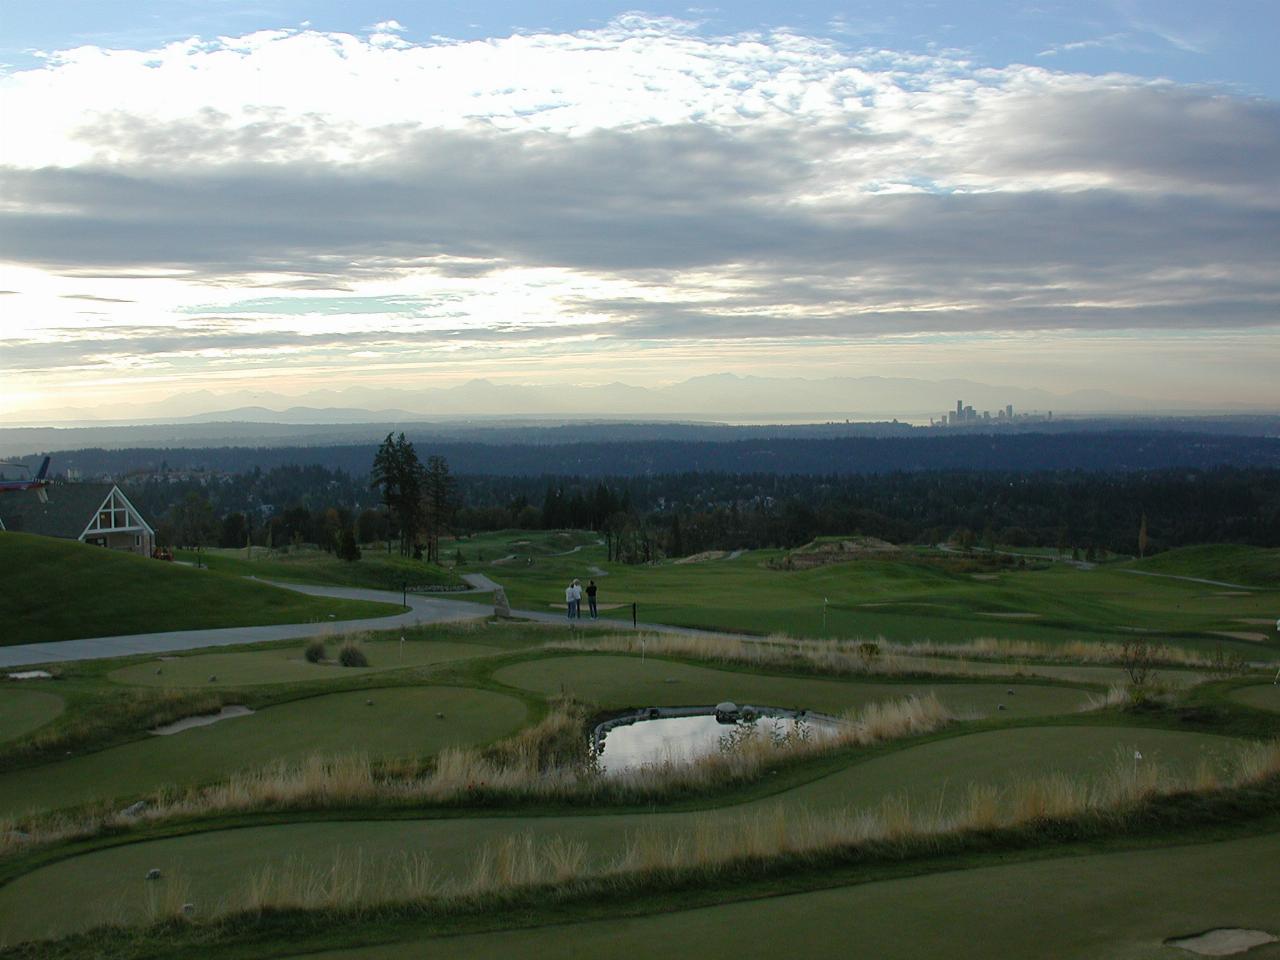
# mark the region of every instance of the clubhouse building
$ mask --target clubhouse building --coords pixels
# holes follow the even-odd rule
[[[111,483],[57,483],[41,491],[31,490],[0,494],[0,530],[76,540],[90,544],[151,556],[155,545],[155,531],[117,486]],[[46,494],[47,502],[41,502],[40,491]]]

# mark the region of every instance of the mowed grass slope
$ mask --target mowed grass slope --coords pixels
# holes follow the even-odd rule
[[[843,960],[854,957],[912,960],[929,957],[963,960],[1044,957],[1066,960],[1186,958],[1196,955],[1164,944],[1164,940],[1221,927],[1245,927],[1277,932],[1275,886],[1280,877],[1280,834],[1226,842],[1053,859],[934,874],[653,915],[423,940],[305,955],[311,960],[391,960],[402,957],[449,957],[455,960],[550,960],[567,956],[645,960],[657,953],[670,960],[734,957],[804,956],[808,960]],[[1248,951],[1249,960],[1280,957],[1280,943]]]
[[[1202,578],[1263,588],[1280,588],[1280,550],[1233,544],[1212,544],[1175,549],[1132,563],[1132,569],[1172,575]]]
[[[6,627],[0,634],[0,645],[6,645],[151,632],[381,617],[399,612],[398,606],[360,601],[320,599],[213,570],[201,570],[69,541],[9,532],[0,533],[0,569],[4,588],[0,592],[0,620]]]
[[[811,637],[886,638],[901,642],[924,640],[959,643],[979,637],[1054,642],[1094,639],[1118,643],[1139,633],[1203,650],[1223,647],[1253,659],[1265,655],[1266,647],[1224,635],[1250,630],[1250,622],[1272,616],[1280,604],[1280,587],[1237,592],[1175,579],[1135,576],[1114,565],[1085,571],[1060,563],[1041,569],[985,567],[979,562],[920,551],[892,559],[861,559],[808,570],[786,571],[769,565],[784,556],[783,551],[753,551],[736,558],[637,567],[606,561],[604,548],[591,544],[576,553],[511,564],[469,563],[462,569],[483,572],[504,586],[514,607],[537,610],[562,609],[564,585],[573,578],[597,580],[603,618],[630,619],[630,604],[636,601],[640,620],[716,630]],[[1264,567],[1271,552],[1243,548],[1256,566]]]
[[[316,547],[290,548],[286,551],[255,547],[250,551],[246,549],[219,549],[201,550],[199,557],[200,563],[217,572],[279,581],[400,591],[404,585],[410,589],[427,586],[466,586],[456,576],[439,566],[366,547],[358,561],[345,561]],[[196,551],[179,551],[179,559],[195,563],[197,556]]]
[[[298,762],[314,755],[359,754],[373,758],[431,756],[445,747],[482,744],[514,732],[527,718],[527,709],[519,699],[487,691],[451,687],[413,686],[350,691],[297,700],[172,735],[150,737],[78,757],[0,774],[0,816],[63,808],[98,800],[129,799],[167,785],[186,786],[210,782],[240,770],[257,768],[276,761]]]
[[[750,816],[803,816],[809,813],[835,813],[845,808],[872,809],[888,797],[905,797],[912,807],[948,810],[964,804],[969,783],[990,784],[1002,789],[1051,771],[1090,780],[1108,775],[1120,753],[1130,757],[1137,748],[1149,761],[1187,772],[1201,759],[1221,759],[1233,751],[1230,739],[1185,732],[1105,727],[1064,728],[1049,727],[1003,730],[950,738],[890,753],[772,796],[709,810],[620,814],[602,811],[560,816],[483,816],[413,820],[352,820],[244,827],[128,844],[65,859],[24,876],[0,889],[0,923],[20,937],[70,933],[121,916],[134,923],[145,919],[149,887],[143,877],[154,867],[199,903],[217,903],[244,891],[245,878],[295,866],[321,870],[355,849],[369,868],[407,855],[427,857],[437,878],[464,878],[483,849],[512,836],[531,836],[544,843],[559,838],[582,845],[591,864],[598,867],[621,855],[638,830],[685,837],[715,822],[731,823]],[[79,906],[73,915],[61,908],[68,899]],[[101,883],[108,876],[122,879],[115,886]]]

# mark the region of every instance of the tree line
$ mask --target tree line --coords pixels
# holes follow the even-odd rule
[[[145,515],[160,519],[161,543],[225,545],[313,543],[337,552],[345,530],[360,544],[396,541],[403,552],[439,559],[441,537],[508,528],[539,529],[584,528],[599,532],[612,559],[638,562],[708,550],[800,545],[818,535],[861,533],[899,543],[934,543],[950,539],[981,545],[1056,547],[1062,551],[1136,553],[1211,541],[1280,546],[1280,471],[1234,468],[1107,473],[1075,471],[949,471],[827,476],[690,472],[639,477],[456,476],[438,454],[420,463],[410,444],[388,436],[378,465],[364,478],[320,467],[286,468],[237,477],[224,484],[122,484]]]

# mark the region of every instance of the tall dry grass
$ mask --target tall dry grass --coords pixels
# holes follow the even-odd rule
[[[1035,664],[1122,665],[1126,654],[1122,645],[1081,641],[1053,644],[980,638],[964,643],[944,644],[927,641],[900,643],[883,640],[804,639],[777,634],[761,639],[740,637],[669,634],[625,634],[557,641],[547,645],[548,649],[662,655],[764,668],[773,667],[798,668],[817,673],[841,676],[936,674],[961,676],[989,674],[988,670],[978,671],[964,660],[991,663],[1008,662],[1010,674],[1035,674]],[[1190,668],[1213,667],[1213,659],[1192,651],[1161,645],[1150,648],[1153,664]]]
[[[973,785],[953,809],[915,807],[905,795],[891,795],[869,809],[817,813],[776,806],[748,814],[707,813],[684,829],[644,828],[629,834],[620,852],[594,855],[584,842],[559,836],[539,838],[517,833],[477,848],[469,868],[449,873],[435,870],[427,858],[407,852],[378,862],[367,859],[359,849],[338,852],[331,862],[316,866],[293,860],[284,869],[262,868],[222,905],[228,913],[284,908],[348,909],[414,901],[424,908],[449,909],[539,889],[556,896],[602,884],[616,891],[651,883],[655,878],[714,877],[747,864],[799,863],[872,853],[891,856],[920,851],[967,834],[1024,828],[1053,830],[1055,825],[1086,817],[1117,825],[1160,797],[1177,793],[1207,793],[1250,786],[1280,778],[1280,741],[1243,747],[1226,773],[1177,775],[1152,762],[1134,762],[1121,757],[1103,777],[1085,780],[1053,772],[1001,790],[991,785]]]
[[[489,752],[459,748],[444,749],[428,770],[384,769],[363,755],[315,756],[293,763],[281,762],[235,774],[219,784],[182,791],[164,791],[152,797],[147,808],[133,816],[99,810],[77,816],[0,821],[0,857],[40,845],[160,822],[244,812],[346,808],[364,806],[455,806],[493,802],[650,803],[750,782],[770,769],[832,751],[928,733],[947,725],[954,717],[930,694],[876,703],[846,716],[831,735],[776,739],[765,736],[740,736],[732,749],[682,763],[657,763],[615,774],[604,775],[589,757],[581,704],[563,700],[540,723]],[[566,745],[571,733],[574,755]]]

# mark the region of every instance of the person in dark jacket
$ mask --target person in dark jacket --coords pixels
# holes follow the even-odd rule
[[[586,590],[589,606],[590,618],[593,620],[598,619],[597,600],[597,587],[594,580],[590,580]]]

